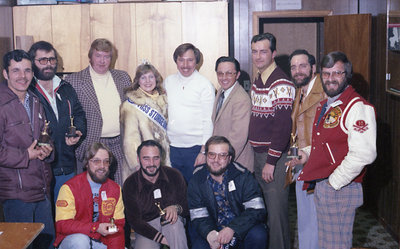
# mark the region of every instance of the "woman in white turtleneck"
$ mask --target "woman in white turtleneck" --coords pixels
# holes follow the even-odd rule
[[[127,177],[138,170],[140,166],[137,160],[137,155],[136,151],[141,142],[147,140],[151,139],[155,140],[161,144],[165,151],[165,159],[162,164],[170,167],[169,150],[169,142],[166,131],[167,117],[167,98],[164,90],[162,86],[162,77],[155,67],[150,64],[142,64],[138,66],[132,86],[124,91],[128,99],[120,106],[120,120],[123,143],[123,148],[126,161],[122,169],[123,183]]]

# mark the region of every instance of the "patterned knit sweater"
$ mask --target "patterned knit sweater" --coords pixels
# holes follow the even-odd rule
[[[279,67],[276,67],[267,80],[265,84],[263,84],[261,77],[257,77],[252,86],[251,91],[252,106],[249,130],[249,140],[255,151],[259,153],[268,152],[267,163],[275,165],[283,152],[287,151],[290,138],[291,126],[291,116],[292,106],[295,95],[295,89],[293,84]]]

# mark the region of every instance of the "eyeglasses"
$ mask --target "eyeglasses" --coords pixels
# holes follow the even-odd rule
[[[234,76],[238,73],[236,72],[217,72],[217,77],[221,77],[225,76],[229,78],[235,77]]]
[[[105,159],[103,160],[95,158],[96,159],[92,159],[88,160],[91,162],[96,166],[101,166],[103,164],[104,166],[108,166],[110,165],[110,161],[109,159]]]
[[[323,78],[327,79],[328,78],[331,76],[334,78],[338,78],[344,74],[346,73],[342,71],[333,71],[331,72],[323,72],[321,73],[322,77]]]
[[[207,156],[210,159],[214,159],[218,157],[219,160],[226,160],[229,155],[229,153],[221,153],[209,152],[208,151]]]
[[[46,57],[42,57],[44,58],[35,59],[37,62],[38,60],[41,65],[46,65],[49,61],[51,65],[55,65],[57,62],[57,58],[53,57],[48,58]]]

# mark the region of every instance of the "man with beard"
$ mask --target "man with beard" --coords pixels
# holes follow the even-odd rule
[[[311,145],[311,137],[314,119],[317,108],[320,107],[320,102],[325,98],[325,94],[323,90],[320,77],[316,73],[315,57],[304,50],[295,50],[289,57],[290,62],[291,78],[297,89],[297,92],[293,107],[292,116],[292,134],[297,136],[297,144],[300,149]],[[318,249],[318,232],[316,211],[314,201],[314,196],[312,192],[303,191],[303,181],[296,181],[296,192],[297,214],[299,249]],[[295,166],[295,174],[293,179],[296,179],[302,171],[303,165],[301,164]],[[286,172],[291,172],[291,169]]]
[[[125,180],[123,188],[123,195],[126,208],[127,221],[131,227],[135,232],[134,249],[160,249],[160,244],[167,245],[172,249],[184,249],[188,248],[185,233],[184,220],[189,214],[187,206],[186,193],[186,183],[180,172],[176,169],[162,165],[165,155],[164,150],[159,143],[153,140],[145,140],[137,149],[138,160],[140,164],[140,170],[131,175]]]
[[[85,249],[89,248],[98,249],[121,249],[125,248],[124,235],[124,208],[120,186],[116,183],[108,178],[110,173],[109,167],[113,160],[113,156],[110,150],[103,143],[94,143],[88,149],[85,155],[85,164],[87,171],[80,174],[67,181],[61,188],[56,205],[56,226],[57,236],[54,245],[60,249]]]
[[[57,68],[57,52],[51,44],[45,41],[40,41],[33,44],[29,51],[32,61],[32,65],[35,76],[31,83],[30,88],[39,98],[44,108],[46,114],[46,118],[49,122],[49,132],[54,143],[56,153],[56,157],[52,164],[52,169],[54,177],[52,185],[54,201],[57,199],[58,193],[61,186],[75,175],[76,166],[75,151],[76,145],[80,139],[86,132],[86,118],[82,107],[72,86],[68,83],[55,75]],[[67,135],[71,125],[71,119],[73,119],[73,124],[76,128],[73,134]]]
[[[193,249],[218,248],[224,248],[265,249],[267,245],[267,229],[264,223],[266,211],[259,186],[256,180],[248,170],[239,164],[232,161],[235,157],[235,151],[229,140],[222,136],[213,136],[207,141],[205,146],[206,158],[206,163],[195,168],[194,175],[189,183],[188,190],[188,202],[190,211],[190,215],[193,225],[201,237],[196,240],[193,244]]]
[[[343,52],[332,52],[322,58],[321,67],[321,77],[324,91],[329,98],[321,102],[322,108],[318,107],[315,117],[312,138],[312,144],[300,151],[301,159],[294,159],[290,162],[291,166],[306,163],[298,179],[305,182],[305,188],[311,189],[315,187],[314,198],[316,207],[319,233],[318,235],[319,247],[328,249],[333,248],[352,248],[352,234],[355,211],[363,202],[363,196],[361,183],[365,172],[365,166],[373,162],[376,157],[376,123],[374,107],[359,95],[349,83],[352,77],[352,65]]]

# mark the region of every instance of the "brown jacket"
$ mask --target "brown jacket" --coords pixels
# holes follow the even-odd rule
[[[220,94],[221,96],[222,89],[218,90],[215,100],[212,117],[214,127],[213,131],[213,135],[225,136],[231,143],[235,150],[236,155],[235,157],[235,161],[241,164],[253,173],[254,169],[254,153],[251,146],[248,141],[248,135],[251,110],[251,101],[249,96],[238,82],[236,84],[227,98],[222,105],[217,117],[216,116],[216,107]]]
[[[317,74],[313,87],[310,92],[304,100],[300,108],[300,103],[301,89],[297,90],[295,101],[294,101],[292,114],[291,116],[293,121],[292,130],[292,134],[296,134],[296,128],[297,130],[297,141],[299,148],[303,148],[311,145],[311,141],[313,125],[316,110],[322,100],[326,98],[326,96],[322,87],[322,83],[319,74]]]

